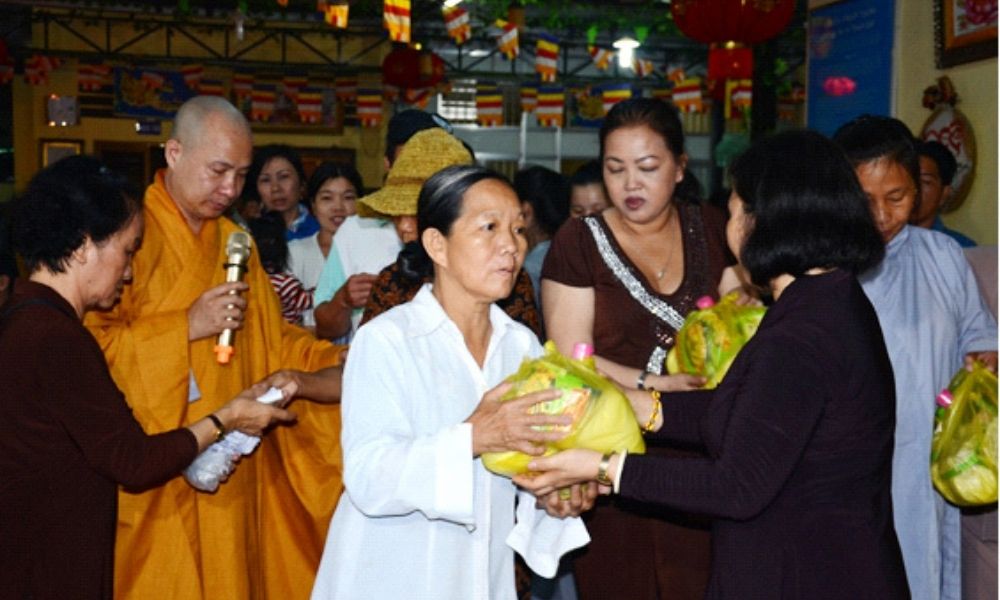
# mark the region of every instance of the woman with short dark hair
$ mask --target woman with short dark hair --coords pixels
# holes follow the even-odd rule
[[[300,154],[293,148],[283,144],[270,144],[255,149],[252,164],[247,174],[244,195],[250,199],[259,198],[263,206],[262,212],[273,211],[281,213],[287,230],[286,237],[288,241],[312,236],[319,230],[319,224],[302,201],[306,190],[306,177]]]
[[[535,478],[519,477],[515,481],[543,495],[560,486],[595,479],[626,499],[713,516],[713,553],[708,598],[908,598],[901,556],[893,527],[890,480],[895,409],[892,371],[876,315],[855,276],[881,258],[882,245],[850,164],[831,141],[813,132],[786,132],[757,143],[731,167],[735,188],[729,202],[728,243],[757,284],[767,286],[775,299],[754,336],[737,357],[716,390],[665,393],[658,414],[652,397],[630,393],[639,423],[652,420],[655,439],[703,445],[708,457],[696,459],[573,450],[532,461],[528,468],[543,473]]]
[[[5,431],[0,437],[0,584],[4,596],[20,598],[112,598],[118,485],[134,491],[160,485],[183,470],[199,452],[233,428],[257,436],[272,422],[292,420],[292,414],[254,400],[264,389],[248,390],[207,417],[175,430],[147,437],[112,379],[100,346],[80,322],[86,310],[112,308],[131,276],[131,259],[141,242],[143,227],[142,199],[124,180],[90,157],[70,157],[39,172],[16,203],[12,221],[14,248],[23,258],[29,274],[0,312],[0,363],[3,367],[3,393],[0,397],[0,419]]]

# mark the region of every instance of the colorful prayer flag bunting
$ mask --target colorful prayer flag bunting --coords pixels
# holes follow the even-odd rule
[[[357,116],[362,127],[372,128],[380,126],[383,116],[383,90],[376,88],[366,88],[357,90]]]
[[[261,122],[267,122],[273,113],[277,94],[275,85],[254,84],[251,96],[251,120]]]
[[[25,61],[25,81],[30,84],[35,85],[47,84],[49,81],[49,76],[50,72],[61,65],[61,59],[35,54]]]
[[[614,51],[592,45],[588,47],[588,52],[591,57],[594,64],[597,69],[602,71],[609,69],[610,62],[614,55]]]
[[[349,4],[326,4],[323,10],[325,22],[332,27],[336,28],[343,29],[348,27]]]
[[[233,75],[232,82],[232,90],[237,104],[241,103],[244,99],[251,96],[254,88],[254,75],[250,72],[242,72],[238,71]]]
[[[539,35],[536,47],[536,57],[535,68],[543,82],[551,82],[555,81],[558,68],[559,43],[555,37],[544,33]]]
[[[672,89],[667,87],[659,87],[652,90],[652,96],[654,99],[658,99],[665,102],[671,102],[672,98]]]
[[[602,87],[602,95],[603,111],[605,115],[612,109],[615,104],[632,97],[631,83],[621,83],[619,84],[608,84]]]
[[[726,80],[725,109],[726,118],[739,118],[743,112],[750,109],[752,102],[752,80],[748,79]]]
[[[78,82],[78,87],[79,91],[88,92],[94,92],[98,91],[103,87],[110,84],[111,66],[105,64],[98,59],[97,61],[92,60],[80,59],[77,66]]]
[[[532,112],[536,109],[538,102],[538,87],[534,84],[522,84],[520,91],[521,108],[523,112]]]
[[[558,87],[540,87],[538,93],[538,105],[536,111],[536,116],[538,120],[538,124],[543,127],[562,127],[564,122],[565,89],[559,85]]]
[[[395,42],[410,43],[410,11],[411,5],[410,0],[384,0],[384,26],[388,30],[390,39]]]
[[[647,60],[636,57],[633,61],[633,70],[638,77],[643,78],[655,72],[655,69],[652,61]]]
[[[204,67],[200,64],[189,64],[183,66],[181,70],[186,86],[192,90],[199,90],[199,83],[204,73]]]
[[[675,85],[672,95],[674,103],[680,112],[703,112],[704,108],[700,78],[688,78]]]
[[[225,97],[225,91],[224,86],[221,80],[213,79],[201,79],[198,85],[198,94],[200,95]]]
[[[322,90],[318,88],[306,88],[300,89],[296,103],[300,121],[304,123],[319,123],[322,119]]]
[[[335,88],[335,94],[338,100],[345,103],[351,103],[355,101],[358,89],[358,80],[354,77],[337,77],[334,84]]]
[[[442,11],[448,35],[453,39],[456,45],[460,45],[471,38],[471,28],[469,24],[469,15],[467,11],[457,6],[442,6]]]
[[[141,74],[141,79],[144,83],[147,89],[155,91],[156,90],[162,89],[165,82],[164,76],[160,73],[154,71],[144,70]]]
[[[477,119],[480,126],[487,127],[503,125],[503,98],[502,93],[497,84],[493,82],[479,82],[476,86],[477,93],[476,97]]]
[[[509,60],[514,60],[519,55],[519,49],[518,30],[516,25],[501,19],[497,19],[495,25],[501,29],[501,34],[497,40],[498,47],[501,53]]]
[[[301,75],[285,75],[282,81],[283,94],[294,101],[296,101],[300,90],[304,88],[308,85],[308,77]]]

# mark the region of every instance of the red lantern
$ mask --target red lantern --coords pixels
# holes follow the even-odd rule
[[[670,6],[674,21],[683,33],[694,40],[706,43],[740,42],[746,44],[760,43],[778,35],[790,22],[795,10],[795,0],[674,0]]]
[[[751,79],[753,71],[753,54],[751,49],[740,44],[727,44],[721,45],[713,44],[709,50],[707,75],[709,79]]]
[[[435,54],[404,46],[398,46],[385,57],[382,64],[383,78],[383,83],[405,89],[433,87],[443,80],[445,72],[445,68],[443,60]]]

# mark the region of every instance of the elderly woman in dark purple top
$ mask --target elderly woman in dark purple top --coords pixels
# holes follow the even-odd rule
[[[258,389],[246,391],[213,414],[186,427],[147,437],[113,382],[100,347],[80,322],[85,310],[111,308],[131,276],[131,258],[141,242],[143,227],[141,195],[133,193],[122,179],[90,157],[69,157],[39,172],[14,207],[12,239],[30,274],[0,311],[0,358],[3,392],[0,396],[0,571],[0,596],[16,598],[113,598],[114,541],[118,484],[134,490],[153,487],[180,473],[198,453],[231,429],[258,435],[271,423],[293,419],[290,412],[255,401]]]
[[[881,258],[884,248],[851,165],[834,143],[813,132],[787,132],[759,142],[731,167],[735,188],[729,203],[728,244],[757,285],[769,288],[775,302],[717,390],[663,393],[661,411],[655,415],[657,395],[630,394],[640,424],[652,418],[655,438],[703,445],[708,455],[701,459],[572,450],[533,461],[529,468],[542,474],[515,480],[540,494],[573,483],[596,480],[620,495],[656,506],[703,513],[713,517],[713,553],[708,598],[904,598],[909,596],[899,546],[893,526],[890,481],[895,405],[892,369],[874,310],[855,276]]]

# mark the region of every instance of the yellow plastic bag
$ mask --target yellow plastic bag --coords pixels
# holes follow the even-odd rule
[[[613,383],[595,371],[591,359],[577,360],[566,357],[558,352],[553,342],[545,343],[545,354],[539,358],[524,361],[517,372],[506,379],[514,385],[502,400],[509,400],[537,391],[553,388],[564,390],[562,396],[535,406],[531,412],[549,414],[571,414],[574,422],[568,426],[560,426],[570,432],[565,437],[548,445],[545,455],[550,455],[564,449],[583,448],[604,452],[627,450],[631,453],[644,453],[645,445],[629,401]],[[534,457],[515,451],[482,454],[483,465],[492,472],[509,477],[528,472],[527,465]]]
[[[707,377],[706,389],[713,389],[720,383],[738,353],[755,333],[766,311],[763,306],[743,306],[736,303],[739,294],[734,292],[724,296],[716,305],[709,296],[698,300],[699,309],[689,313],[677,335],[676,344],[668,353],[665,365],[669,374],[683,373]]]
[[[971,372],[961,369],[953,378],[948,388],[939,395],[931,453],[931,476],[935,487],[948,501],[961,506],[973,506],[994,503],[998,497],[997,464],[997,376],[977,362]]]

